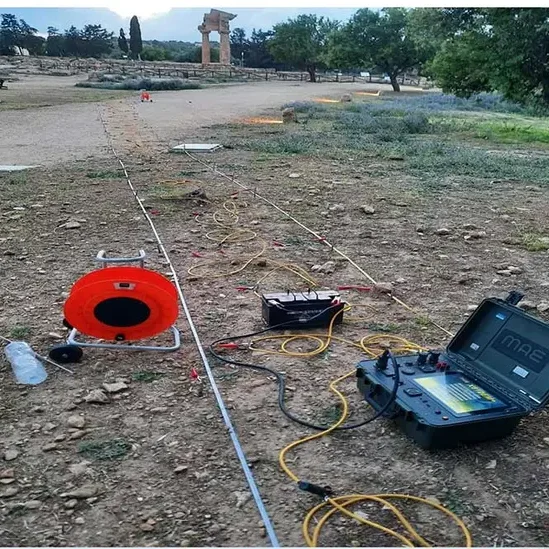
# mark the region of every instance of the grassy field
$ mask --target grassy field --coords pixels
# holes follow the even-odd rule
[[[259,127],[257,136],[238,140],[234,146],[269,155],[285,155],[306,154],[340,159],[350,154],[358,159],[400,162],[398,170],[417,177],[424,186],[432,190],[443,189],[451,178],[459,177],[463,184],[476,184],[485,179],[513,178],[532,183],[544,183],[549,165],[546,146],[549,142],[549,123],[544,119],[531,116],[521,107],[487,96],[468,101],[432,94],[428,96],[410,96],[397,99],[393,96],[385,100],[374,99],[350,103],[299,103],[287,105],[296,108],[299,123],[291,130],[286,127],[269,130],[269,138],[265,140],[264,131]],[[527,147],[536,148],[536,153],[524,154]]]

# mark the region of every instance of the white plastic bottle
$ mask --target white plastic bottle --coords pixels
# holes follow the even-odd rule
[[[42,383],[47,377],[47,373],[43,365],[29,345],[25,342],[21,341],[14,341],[5,346],[5,354],[12,367],[14,373],[18,383],[29,385],[36,385]]]

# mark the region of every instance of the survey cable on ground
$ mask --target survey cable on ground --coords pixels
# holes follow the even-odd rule
[[[173,280],[195,343],[198,350],[210,384],[214,393],[216,400],[247,481],[269,538],[272,547],[280,547],[271,519],[267,512],[237,434],[214,377],[207,357],[205,353],[181,287],[177,273],[159,234],[139,195],[132,183],[125,165],[115,149],[106,125],[101,113],[99,113],[109,144],[110,149],[123,170],[127,183],[145,218],[149,224],[157,242],[158,246],[166,261],[172,274]]]

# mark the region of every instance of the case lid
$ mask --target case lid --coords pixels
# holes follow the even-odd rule
[[[457,355],[467,367],[482,378],[490,380],[508,390],[520,400],[529,400],[533,409],[543,407],[549,400],[549,324],[502,300],[492,298],[483,300],[447,346],[447,350],[450,355]]]

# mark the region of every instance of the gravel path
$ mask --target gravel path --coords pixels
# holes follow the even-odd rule
[[[153,94],[153,103],[140,103],[136,94],[136,100],[140,116],[156,133],[163,140],[182,140],[193,136],[193,131],[201,127],[228,122],[246,116],[257,114],[266,109],[278,107],[286,102],[340,94],[353,90],[358,91],[368,88],[362,84],[340,84],[334,83],[318,84],[287,82],[260,82],[180,92],[159,92]],[[0,127],[9,131],[0,132],[0,164],[27,164],[48,165],[110,154],[105,147],[106,142],[96,103],[81,103],[29,109],[0,111]],[[31,78],[15,83],[9,87],[14,89],[20,86],[22,93],[40,93],[43,88],[29,85]],[[59,86],[66,89],[66,80],[61,78]],[[371,89],[378,89],[380,85],[372,85]]]

